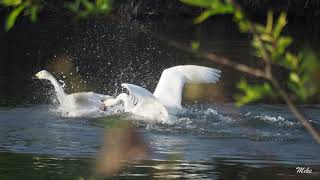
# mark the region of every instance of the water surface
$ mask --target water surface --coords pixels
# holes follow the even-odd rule
[[[218,106],[190,106],[190,114],[183,115],[176,123],[171,125],[161,124],[151,124],[143,122],[136,124],[138,131],[144,138],[151,149],[150,157],[144,161],[131,165],[120,173],[119,177],[173,177],[198,178],[211,177],[235,178],[256,176],[263,177],[284,177],[296,176],[296,166],[305,166],[313,169],[313,175],[299,175],[300,178],[314,178],[319,177],[319,170],[320,159],[319,152],[320,148],[303,128],[293,118],[284,106],[257,105],[247,106],[238,111],[230,112],[233,107],[232,103]],[[110,118],[63,118],[59,113],[55,111],[54,106],[43,105],[31,106],[0,109],[0,148],[1,152],[0,173],[9,179],[25,177],[24,169],[28,169],[27,175],[31,178],[75,178],[79,176],[90,177],[94,172],[94,158],[102,146],[105,129],[111,128]],[[309,107],[304,109],[315,118],[320,116],[319,107]],[[125,121],[130,121],[130,117],[112,116],[112,120]],[[319,126],[319,122],[315,120],[314,125]],[[172,156],[177,158],[172,160]]]

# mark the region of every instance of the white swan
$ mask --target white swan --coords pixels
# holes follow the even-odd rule
[[[48,71],[44,70],[42,70],[35,75],[37,79],[44,79],[49,80],[54,87],[56,94],[58,100],[60,104],[60,108],[65,116],[71,117],[82,116],[91,115],[98,112],[100,109],[101,105],[101,101],[104,101],[108,99],[113,99],[113,97],[92,92],[83,92],[70,94],[66,94],[60,84]]]
[[[179,114],[183,109],[181,104],[183,88],[185,84],[190,83],[200,84],[201,83],[215,83],[219,80],[221,71],[217,69],[207,67],[192,65],[181,65],[165,69],[162,73],[161,77],[153,94],[147,90],[141,87],[135,85],[123,83],[121,86],[129,90],[129,94],[123,93],[119,95],[114,99],[108,99],[105,101],[103,103],[106,108],[113,106],[119,103],[119,102],[123,102],[124,106],[124,111],[128,112],[157,121],[168,121],[169,116]]]

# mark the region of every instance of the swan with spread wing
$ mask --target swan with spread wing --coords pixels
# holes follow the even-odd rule
[[[113,97],[111,96],[96,93],[92,92],[82,92],[70,94],[65,93],[63,88],[60,84],[48,71],[44,70],[42,70],[35,75],[37,79],[44,79],[49,80],[54,87],[56,94],[56,96],[59,102],[60,106],[60,108],[65,116],[71,117],[82,116],[91,115],[97,113],[100,109],[101,105],[101,101],[104,101],[108,99],[113,99]]]
[[[221,71],[217,69],[202,66],[192,65],[181,65],[165,69],[162,73],[161,77],[153,94],[149,91],[144,88],[140,87],[136,85],[125,83],[121,86],[127,89],[129,93],[122,93],[118,95],[115,99],[108,99],[103,102],[104,108],[107,108],[115,105],[121,102],[123,103],[125,112],[129,112],[134,114],[140,116],[157,121],[167,121],[169,118],[169,116],[178,114],[182,112],[183,108],[181,104],[184,85],[190,83],[194,84],[211,83],[215,83],[219,80]]]

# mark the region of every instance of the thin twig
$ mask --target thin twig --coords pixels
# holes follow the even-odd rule
[[[306,129],[319,144],[320,142],[320,135],[319,133],[311,124],[300,111],[297,107],[289,97],[286,91],[282,89],[277,78],[273,77],[272,72],[272,67],[271,63],[273,62],[271,56],[268,52],[263,42],[255,28],[253,24],[249,21],[251,34],[252,33],[254,35],[262,46],[261,47],[264,53],[263,60],[264,58],[265,64],[265,79],[269,80],[273,86],[279,93],[288,106],[290,110],[294,115],[297,119]],[[230,0],[230,4],[231,2],[235,7],[237,9],[242,12],[242,7],[237,4],[234,0]]]
[[[226,58],[215,54],[211,52],[207,52],[199,50],[196,51],[197,55],[214,62],[218,64],[230,67],[244,73],[258,77],[264,78],[268,78],[264,75],[266,74],[261,70],[257,68],[253,68],[246,65],[245,64],[237,63]],[[191,53],[192,53],[196,52],[194,51],[190,48],[189,48],[178,42],[176,41],[170,40],[169,39],[168,44],[180,50]]]
[[[271,56],[266,49],[267,49],[259,35],[254,26],[250,23],[251,28],[250,28],[252,33],[257,37],[257,39],[261,45],[261,47],[265,55],[263,58],[266,64],[265,65],[265,71],[267,79],[269,80],[274,87],[279,93],[280,95],[287,104],[290,110],[294,115],[297,119],[307,130],[318,143],[320,143],[320,134],[316,130],[309,122],[296,106],[293,102],[289,97],[286,91],[282,89],[277,78],[275,78],[272,74],[272,67],[271,62],[273,62]]]
[[[282,89],[277,80],[272,78],[270,81],[274,87],[279,93],[280,95],[284,100],[287,104],[290,110],[294,115],[297,119],[306,129],[319,144],[320,142],[320,137],[319,133],[310,123],[299,110],[289,97],[285,91],[285,90]]]
[[[270,63],[266,63],[266,72],[263,71],[259,69],[250,67],[246,65],[238,63],[229,59],[215,54],[211,52],[206,52],[198,50],[196,53],[199,56],[206,59],[222,65],[227,66],[241,72],[246,73],[250,75],[263,78],[270,81],[270,82],[279,93],[280,95],[284,100],[288,106],[290,110],[297,119],[305,128],[312,136],[316,141],[318,143],[320,143],[320,137],[319,133],[310,123],[299,110],[293,102],[289,97],[287,93],[283,90],[279,84],[277,79],[272,76],[271,71],[271,65]],[[190,53],[194,53],[194,51],[190,48],[178,42],[169,39],[168,44],[180,50]]]

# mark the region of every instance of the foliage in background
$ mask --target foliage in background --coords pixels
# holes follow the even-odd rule
[[[272,73],[271,66],[281,66],[289,71],[289,77],[286,85],[290,90],[299,100],[303,101],[319,92],[319,85],[315,80],[315,73],[320,69],[315,54],[310,51],[302,51],[297,55],[289,51],[288,48],[292,42],[292,37],[282,35],[287,22],[285,13],[281,13],[275,21],[272,11],[268,12],[266,23],[265,25],[253,22],[246,18],[243,12],[233,1],[225,0],[179,0],[182,2],[189,5],[204,8],[204,11],[199,16],[195,18],[195,23],[200,23],[212,16],[219,14],[232,14],[236,23],[237,23],[241,32],[248,33],[253,35],[252,45],[255,51],[255,55],[266,64],[266,68],[264,69],[265,79],[270,80],[275,78]],[[235,97],[239,106],[253,101],[256,101],[268,95],[276,95],[271,92],[277,92],[272,87],[269,80],[260,84],[250,85],[244,79],[239,82],[238,87],[243,93],[242,95],[238,95]]]
[[[320,69],[314,53],[304,51],[297,55],[287,49],[292,42],[292,38],[287,36],[282,35],[285,26],[287,22],[285,13],[281,13],[274,23],[273,12],[269,10],[265,26],[248,19],[245,15],[241,7],[233,0],[180,0],[180,1],[193,6],[204,8],[204,12],[196,18],[196,24],[200,18],[201,22],[213,15],[220,14],[232,14],[241,31],[252,35],[252,45],[255,51],[255,55],[261,60],[264,66],[260,68],[251,67],[244,64],[238,63],[216,55],[212,53],[208,55],[204,53],[203,56],[218,63],[225,65],[242,72],[261,78],[265,80],[264,84],[249,85],[244,79],[238,83],[238,87],[244,94],[236,96],[237,105],[241,105],[258,100],[268,95],[278,95],[284,100],[295,117],[313,137],[320,144],[320,134],[299,109],[292,98],[294,96],[303,101],[319,92],[320,90],[318,75]],[[286,69],[289,74],[289,78],[275,76],[273,69],[276,66]],[[208,15],[203,16],[204,13]]]
[[[10,11],[6,18],[5,29],[7,32],[13,27],[19,16],[29,16],[29,19],[34,23],[37,19],[38,15],[43,8],[53,2],[42,0],[0,0],[0,5],[9,9]],[[108,14],[112,8],[113,0],[74,0],[70,1],[63,2],[66,9],[74,13],[76,17],[80,17],[81,18],[93,15],[97,15]]]
[[[87,16],[92,15],[106,14],[110,12],[112,8],[112,0],[95,0],[94,2],[87,0],[75,0],[75,1],[70,3],[66,3],[66,7],[71,11],[75,13],[77,16],[82,18]]]
[[[246,104],[250,102],[258,100],[262,98],[264,96],[273,94],[272,93],[272,88],[269,83],[265,83],[257,85],[249,85],[245,79],[241,79],[237,86],[239,90],[243,91],[244,93],[244,95],[236,95],[235,97],[237,100],[236,104],[239,106]]]
[[[34,22],[37,20],[37,15],[42,8],[42,3],[39,2],[41,1],[36,0],[30,1],[32,0],[1,0],[0,3],[2,6],[10,8],[10,10],[11,10],[6,19],[5,28],[7,31],[11,29],[14,25],[18,17],[23,14],[23,15],[28,16],[31,21]]]
[[[234,7],[230,4],[223,1],[219,1],[203,0],[180,0],[186,4],[203,8],[205,8],[205,12],[204,10],[194,21],[196,23],[200,23],[202,22],[211,16],[213,16],[219,14],[229,14],[234,12]]]

